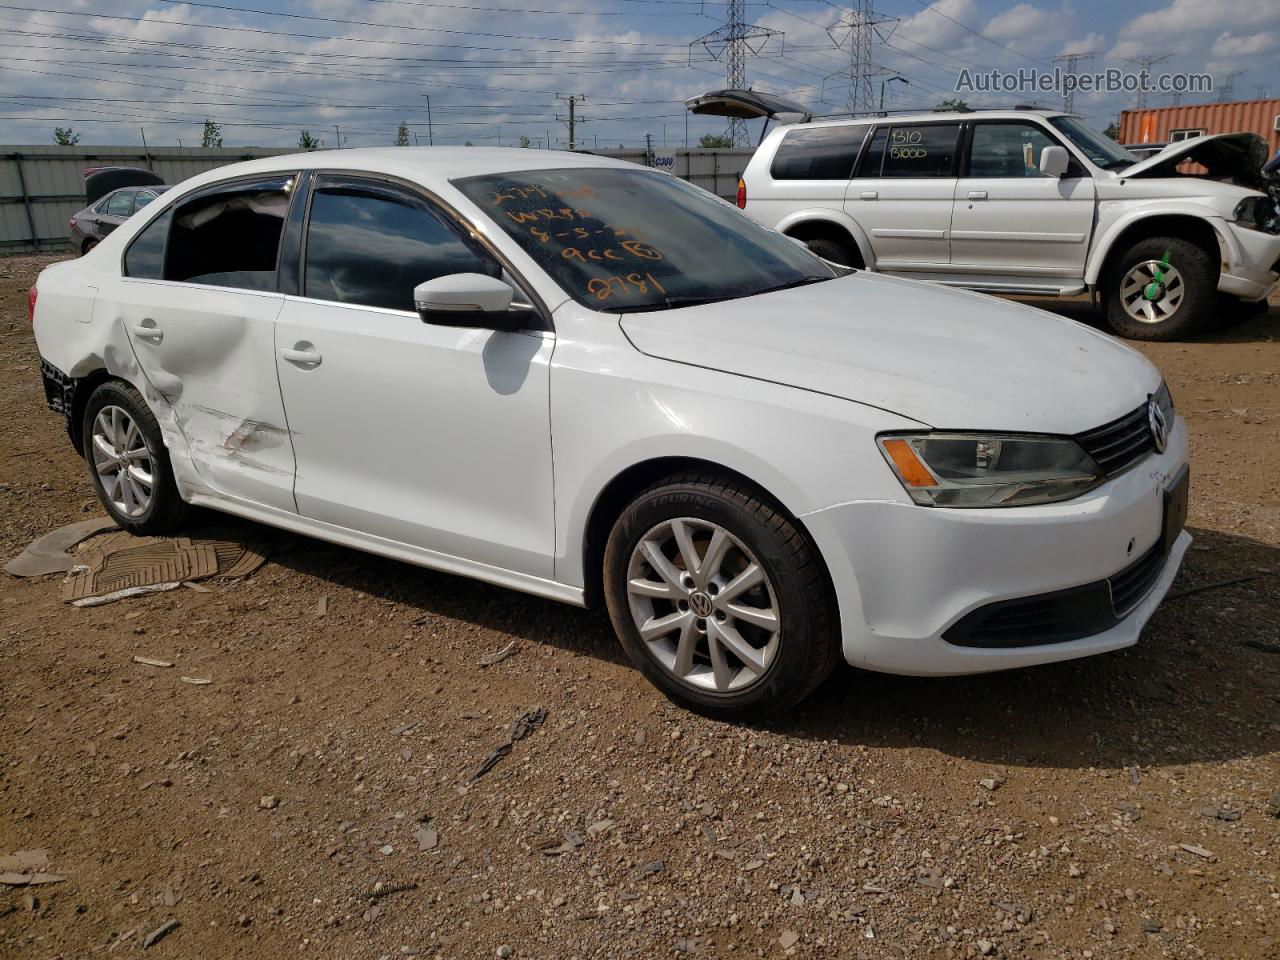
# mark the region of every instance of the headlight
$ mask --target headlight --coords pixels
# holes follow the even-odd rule
[[[883,454],[914,501],[920,505],[944,507],[992,507],[1030,505],[1066,500],[1079,495],[1103,480],[1100,469],[1075,441],[1063,438],[990,434],[927,433],[880,436],[878,442]]]
[[[1267,196],[1257,195],[1243,198],[1235,207],[1231,219],[1237,225],[1251,229],[1275,233],[1277,229],[1277,220],[1274,202]]]

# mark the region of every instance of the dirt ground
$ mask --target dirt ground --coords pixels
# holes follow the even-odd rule
[[[45,847],[61,883],[0,890],[0,957],[73,958],[140,951],[144,937],[172,920],[180,923],[145,951],[157,957],[512,958],[799,957],[1273,958],[1280,950],[1280,629],[1280,308],[1269,314],[1199,342],[1139,346],[1163,369],[1193,433],[1192,531],[1196,538],[1174,591],[1247,576],[1254,579],[1168,599],[1133,650],[1062,665],[968,679],[897,679],[842,668],[806,707],[786,720],[750,727],[716,723],[673,709],[626,663],[601,616],[299,538],[279,537],[272,561],[248,580],[76,610],[60,602],[60,576],[23,581],[0,574],[0,855]],[[0,259],[0,555],[13,556],[36,535],[101,512],[59,418],[46,410],[23,298],[43,259]],[[543,706],[547,719],[473,786],[466,782],[524,711]],[[495,666],[478,663],[514,640],[515,653]],[[1085,303],[1044,304],[1089,321]],[[175,670],[136,664],[134,655],[175,661]]]

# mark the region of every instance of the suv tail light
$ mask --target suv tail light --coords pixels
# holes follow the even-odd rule
[[[77,219],[73,217],[69,221],[69,226],[74,229],[77,223]]]
[[[34,326],[34,318],[38,294],[37,286],[33,285],[29,290],[27,299],[28,315],[28,320],[29,326]]]
[[[747,198],[746,185],[744,180],[740,178],[737,185],[736,204],[738,208],[745,209]]]

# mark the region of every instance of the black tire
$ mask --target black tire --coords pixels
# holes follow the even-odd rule
[[[120,380],[110,380],[98,385],[87,401],[81,426],[82,449],[96,494],[108,513],[121,528],[139,535],[165,534],[181,527],[187,516],[189,507],[181,498],[173,476],[169,457],[156,419],[143,397],[134,387]],[[93,448],[93,427],[96,416],[107,406],[116,406],[125,411],[138,427],[146,446],[151,465],[152,491],[150,502],[141,514],[132,517],[124,513],[110,500],[95,464]]]
[[[1103,287],[1103,309],[1107,324],[1116,334],[1129,339],[1161,341],[1177,340],[1189,337],[1208,329],[1213,319],[1219,273],[1216,255],[1191,241],[1174,237],[1151,237],[1133,244],[1110,264]],[[1140,322],[1126,313],[1121,296],[1122,282],[1131,269],[1144,261],[1158,261],[1167,256],[1170,265],[1180,274],[1185,292],[1176,309],[1166,318],[1154,323]]]
[[[823,237],[819,237],[805,241],[806,247],[813,253],[821,258],[844,266],[857,268],[863,266],[862,259],[858,251],[839,241]]]
[[[610,618],[624,649],[638,669],[674,703],[700,714],[728,721],[754,720],[788,711],[812,693],[832,671],[840,654],[838,619],[827,576],[814,546],[783,512],[746,484],[702,472],[667,478],[638,495],[615,522],[604,554],[604,590]],[[686,516],[723,527],[751,551],[764,570],[772,586],[780,625],[777,651],[765,672],[745,689],[722,693],[688,684],[662,665],[639,634],[628,601],[628,568],[634,549],[647,532],[663,522]]]

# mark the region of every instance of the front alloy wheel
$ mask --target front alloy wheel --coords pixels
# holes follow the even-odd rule
[[[1156,324],[1168,321],[1177,313],[1186,291],[1184,280],[1177,267],[1151,259],[1134,265],[1129,271],[1122,282],[1120,296],[1125,312],[1138,323]]]
[[[779,505],[744,481],[703,472],[672,476],[641,492],[621,513],[610,532],[603,557],[604,591],[612,624],[628,656],[646,678],[678,705],[725,720],[749,720],[783,712],[807,697],[833,669],[839,654],[839,631],[831,586],[817,549]]]
[[[761,564],[743,543],[718,524],[690,517],[681,517],[661,522],[648,531],[632,550],[627,585],[630,612],[639,635],[656,661],[676,679],[699,689],[723,692],[743,690],[762,679],[778,653],[780,624],[773,587]]]

